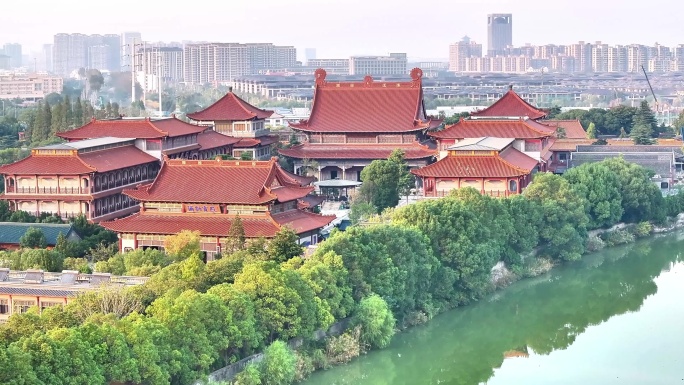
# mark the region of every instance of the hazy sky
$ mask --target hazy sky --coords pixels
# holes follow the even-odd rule
[[[581,40],[620,44],[636,43],[673,45],[684,42],[684,26],[680,12],[684,7],[681,0],[470,0],[384,0],[193,0],[147,0],[86,1],[82,0],[36,1],[3,1],[0,9],[0,43],[18,42],[26,46],[24,53],[39,49],[43,43],[52,43],[55,33],[120,33],[127,30],[141,32],[144,41],[160,41],[272,42],[276,44],[296,46],[301,57],[305,47],[315,47],[319,58],[347,57],[354,54],[386,54],[390,52],[406,52],[412,58],[447,58],[448,45],[466,35],[486,46],[486,13],[513,13],[513,45],[554,43],[567,44]]]

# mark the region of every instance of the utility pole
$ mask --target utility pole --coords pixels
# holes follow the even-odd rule
[[[157,47],[157,72],[158,90],[159,114],[161,118],[163,116],[162,99],[162,84],[161,86],[162,78],[161,69],[162,65],[161,54],[161,47]]]

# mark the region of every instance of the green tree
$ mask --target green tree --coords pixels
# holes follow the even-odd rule
[[[115,383],[138,382],[141,380],[139,374],[138,363],[131,355],[131,351],[126,341],[124,334],[118,330],[111,324],[105,323],[98,325],[91,322],[87,322],[79,328],[82,336],[85,342],[91,347],[96,362],[103,370],[106,383],[117,382]]]
[[[660,221],[664,220],[665,216],[665,208],[664,199],[659,189],[651,180],[653,172],[641,166],[625,161],[622,157],[604,160],[602,163],[617,175],[619,182],[619,191],[621,192],[623,213],[622,221],[633,223],[649,220]]]
[[[652,136],[652,129],[647,125],[643,123],[638,123],[631,129],[630,136],[636,145],[650,145],[654,143]]]
[[[227,242],[225,246],[225,252],[230,253],[236,252],[245,248],[246,240],[245,232],[242,220],[239,215],[236,215],[233,220],[229,229],[227,238]]]
[[[175,261],[180,261],[188,258],[191,256],[195,255],[199,256],[201,254],[200,239],[200,235],[199,231],[182,230],[181,232],[175,235],[166,237],[164,241],[164,247],[168,255]]]
[[[181,369],[172,379],[172,383],[179,384],[187,384],[207,374],[209,370],[219,359],[219,353],[238,340],[232,318],[232,313],[217,296],[210,294],[203,294],[190,290],[184,292],[178,296],[168,294],[156,300],[147,310],[150,315],[158,320],[170,330],[170,344],[180,352],[180,358]]]
[[[15,345],[11,345],[6,348],[0,346],[0,383],[8,385],[28,385],[37,384],[38,380],[31,365],[31,355],[21,350],[19,346]]]
[[[531,184],[524,191],[524,196],[540,204],[543,215],[543,221],[540,234],[542,240],[547,241],[547,246],[553,257],[563,260],[576,260],[580,258],[585,249],[586,230],[589,220],[586,211],[586,201],[573,190],[569,182],[561,176],[548,173],[538,173]]]
[[[370,348],[383,348],[389,345],[394,334],[396,321],[386,302],[379,295],[372,295],[361,300],[353,319],[352,324],[361,326],[361,342]]]
[[[591,121],[587,130],[587,137],[590,139],[597,139],[597,132],[595,124],[592,122]]]
[[[405,160],[405,152],[400,149],[393,150],[388,159],[391,162],[393,162],[399,166],[397,178],[398,182],[398,191],[401,196],[408,196],[412,188],[415,188],[415,179],[414,175],[409,172],[409,167]]]
[[[35,121],[34,125],[31,130],[31,139],[32,143],[38,143],[44,141],[49,138],[51,130],[51,125],[52,119],[51,108],[48,102],[47,101],[43,102],[39,103]]]
[[[220,284],[210,288],[207,292],[220,298],[223,302],[233,312],[233,322],[239,335],[231,342],[231,349],[227,351],[227,356],[234,355],[233,358],[244,357],[249,355],[261,346],[266,336],[257,330],[257,324],[255,304],[247,294],[237,289],[231,284]],[[229,358],[225,361],[232,361]]]
[[[56,133],[60,132],[64,130],[62,125],[65,119],[65,113],[63,108],[63,104],[61,102],[53,105],[51,112],[51,124],[50,137],[54,137]]]
[[[619,138],[623,139],[628,137],[628,135],[623,126],[622,128],[620,128]]]
[[[354,224],[358,224],[363,221],[377,214],[378,212],[376,207],[369,203],[361,200],[355,200],[351,205],[349,217],[353,225]]]
[[[33,227],[29,227],[24,234],[20,238],[20,246],[26,248],[34,248],[34,249],[47,247],[47,242],[45,236],[43,232],[40,228]]]
[[[646,100],[642,100],[640,104],[636,113],[633,118],[633,123],[634,127],[633,130],[638,126],[645,126],[647,132],[651,134],[657,131],[657,122],[655,114],[651,108]]]
[[[317,317],[319,313],[317,309],[313,291],[296,272],[284,270],[277,264],[273,262],[257,262],[246,265],[241,272],[235,279],[235,288],[247,294],[255,305],[257,332],[267,337],[269,342],[279,338],[286,339],[301,336],[309,336],[317,327]]]
[[[582,197],[588,202],[589,228],[611,227],[621,219],[623,212],[619,178],[616,173],[602,163],[586,163],[580,166],[572,168],[563,175],[570,183],[575,192]]]
[[[381,211],[389,207],[394,207],[399,203],[400,185],[400,181],[397,176],[401,174],[401,166],[395,162],[386,160],[375,160],[362,170],[361,174],[361,178],[363,182],[359,192],[359,198],[371,204]]]
[[[62,109],[63,114],[62,115],[63,121],[62,119],[61,125],[62,131],[68,130],[74,127],[74,115],[73,106],[70,98],[68,94],[66,94],[63,100]]]
[[[79,96],[77,98],[73,106],[73,124],[72,122],[73,127],[79,127],[85,124],[86,123],[84,113],[83,104]]]
[[[283,262],[302,254],[303,250],[302,246],[299,243],[299,237],[294,230],[287,226],[283,226],[269,242],[267,248],[269,259],[278,262]]]
[[[343,319],[350,315],[354,307],[354,302],[353,298],[347,270],[341,257],[333,252],[329,252],[322,255],[316,255],[306,259],[297,271],[311,288],[316,296],[319,310],[319,320],[322,328],[327,328],[336,320]]]
[[[288,385],[293,382],[295,375],[295,366],[297,359],[295,353],[289,348],[285,342],[281,341],[274,341],[264,352],[264,358],[260,364],[261,382],[264,385]]]

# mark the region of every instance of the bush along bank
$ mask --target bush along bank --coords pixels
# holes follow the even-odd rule
[[[539,173],[521,196],[496,200],[471,189],[459,190],[442,199],[428,200],[384,213],[384,223],[333,233],[309,258],[301,258],[289,234],[282,234],[269,244],[259,241],[247,245],[236,235],[236,252],[204,265],[199,257],[199,236],[185,233],[165,246],[167,255],[140,251],[126,259],[116,256],[109,261],[127,271],[133,268],[155,272],[145,285],[125,290],[103,290],[78,297],[64,309],[54,308],[14,315],[0,329],[0,366],[13,369],[0,371],[0,383],[15,384],[35,383],[61,384],[66,377],[70,384],[106,384],[110,383],[187,385],[226,365],[263,350],[264,360],[248,367],[234,381],[241,384],[286,384],[303,377],[311,370],[345,362],[367,349],[386,347],[396,330],[425,321],[444,310],[474,302],[495,289],[491,279],[492,268],[500,263],[519,277],[546,269],[546,265],[579,259],[587,250],[590,230],[611,228],[617,223],[662,223],[684,209],[684,194],[664,198],[644,168],[616,159],[571,169],[565,176]],[[354,322],[348,333],[319,343],[307,342],[296,353],[280,342],[307,335],[350,316]],[[521,258],[536,249],[541,259]]]

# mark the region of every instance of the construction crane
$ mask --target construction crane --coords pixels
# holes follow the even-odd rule
[[[641,65],[641,68],[644,74],[649,87],[655,102],[655,109],[657,114],[659,111],[659,106],[657,98],[654,92],[653,88],[647,75],[647,73],[643,65]]]

